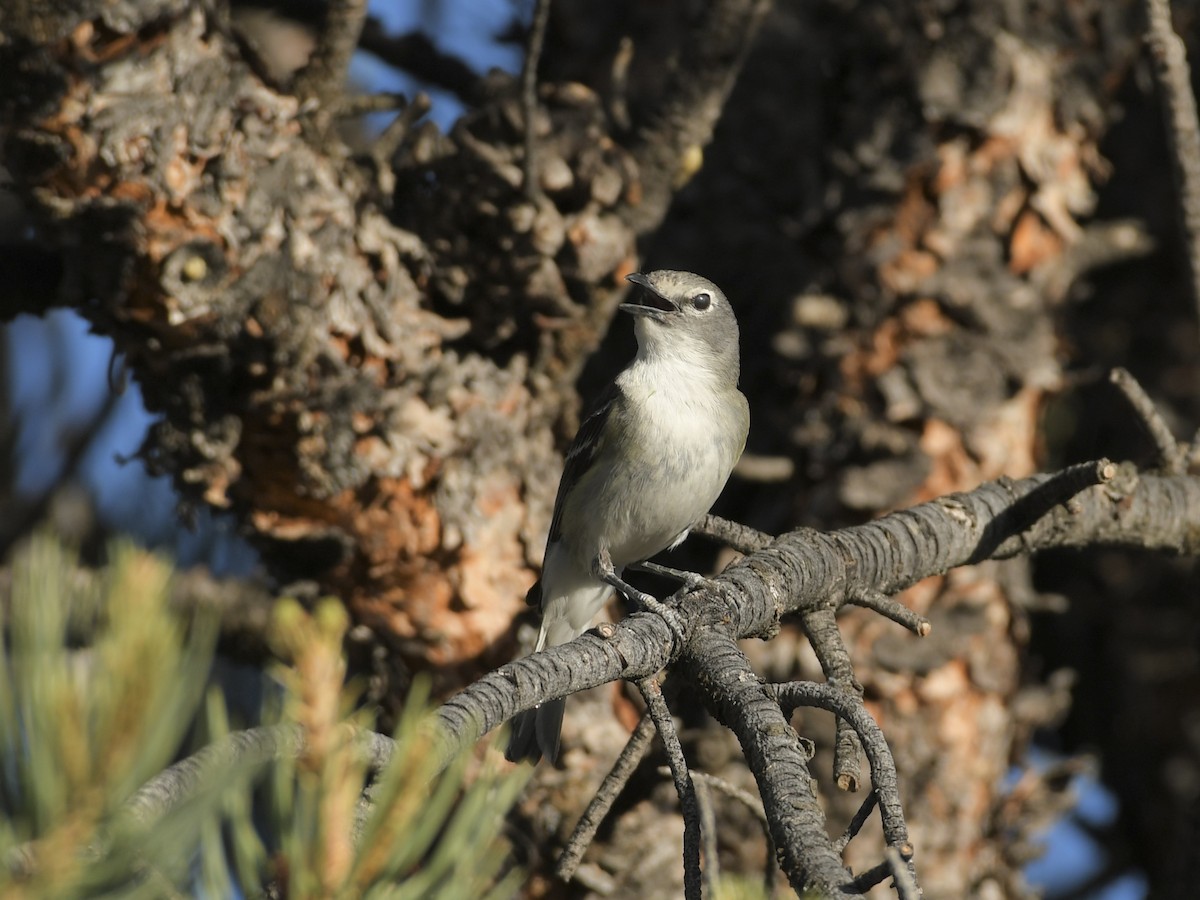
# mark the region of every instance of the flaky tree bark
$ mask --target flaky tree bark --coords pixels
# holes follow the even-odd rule
[[[456,666],[476,667],[507,631],[532,576],[559,469],[554,427],[574,414],[572,380],[605,329],[636,260],[635,235],[662,220],[674,172],[668,161],[708,139],[758,19],[754,3],[720,2],[694,26],[699,82],[676,70],[689,91],[647,116],[648,140],[627,150],[611,138],[597,96],[579,84],[548,88],[533,115],[538,148],[537,190],[522,192],[523,110],[516,88],[504,82],[447,137],[425,128],[407,135],[395,159],[357,160],[326,130],[342,96],[302,73],[296,96],[270,89],[247,63],[220,13],[200,3],[84,4],[55,21],[20,6],[7,15],[4,74],[10,85],[5,161],[41,221],[40,241],[61,247],[65,268],[57,293],[33,298],[33,309],[75,305],[124,352],[152,410],[163,414],[141,451],[154,470],[172,474],[191,500],[232,510],[281,578],[311,578],[340,597],[387,643],[396,664],[437,669],[454,684]],[[334,50],[319,50],[312,65],[325,69]]]

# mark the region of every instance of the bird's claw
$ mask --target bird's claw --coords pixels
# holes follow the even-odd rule
[[[710,579],[696,573],[647,561],[643,561],[632,566],[634,568],[677,581],[690,589],[704,587],[710,584]]]
[[[614,588],[629,602],[660,617],[671,631],[675,642],[682,646],[685,634],[681,619],[675,611],[651,595],[635,588],[623,580],[616,572],[607,550],[601,550],[593,562],[593,570],[600,579]],[[689,575],[693,573],[680,573]]]

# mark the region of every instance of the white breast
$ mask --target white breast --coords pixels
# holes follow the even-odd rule
[[[744,422],[744,400],[736,390],[713,382],[703,370],[676,357],[637,360],[617,378],[627,401],[627,407],[609,421],[609,440],[619,440],[625,448],[619,459],[595,466],[572,498],[582,521],[589,523],[572,536],[570,550],[580,564],[588,565],[602,546],[607,546],[617,569],[651,556],[669,546],[709,510],[720,493],[744,445],[745,430],[731,434],[716,427],[717,417],[723,410],[727,419],[732,407]]]

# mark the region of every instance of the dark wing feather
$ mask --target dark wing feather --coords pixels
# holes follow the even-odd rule
[[[561,520],[566,497],[572,486],[578,483],[595,462],[602,443],[603,429],[616,402],[623,395],[615,382],[611,382],[596,399],[589,413],[581,425],[566,453],[564,470],[558,488],[548,539],[551,544],[561,538]]]

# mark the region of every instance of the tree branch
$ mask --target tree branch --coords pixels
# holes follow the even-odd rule
[[[830,892],[848,891],[837,850],[825,835],[823,816],[806,769],[808,756],[770,694],[760,687],[734,640],[772,632],[782,615],[844,605],[868,587],[893,594],[931,575],[992,556],[1082,543],[1142,544],[1194,553],[1200,550],[1200,479],[1136,477],[1136,471],[1103,460],[1017,481],[1005,479],[886,516],[874,522],[826,534],[808,530],[792,532],[732,566],[704,586],[686,589],[673,598],[686,635],[675,661],[706,698],[712,712],[738,735],[765,801],[781,865],[795,889],[811,886]],[[671,662],[671,632],[660,618],[640,612],[597,633],[515,662],[490,675],[446,703],[439,713],[447,756],[522,709],[621,677],[640,681]],[[894,792],[894,771],[877,728],[861,706],[839,699],[848,695],[814,684],[805,698],[848,719],[868,752],[889,843],[911,853]]]
[[[1175,475],[1184,474],[1186,470],[1186,454],[1179,441],[1175,438],[1163,417],[1147,393],[1128,370],[1120,367],[1110,372],[1110,380],[1120,391],[1155,444],[1159,462],[1166,474]]]
[[[770,823],[760,799],[739,787],[722,778],[703,772],[693,771],[692,775],[697,784],[719,792],[741,803],[758,821],[762,827],[767,844],[766,862],[763,875],[764,891],[768,897],[773,896],[777,870],[774,846],[771,836]]]
[[[375,56],[382,61],[406,72],[429,85],[448,90],[468,106],[476,104],[482,100],[482,85],[480,77],[465,62],[439,49],[426,35],[416,32],[399,35],[390,35],[375,16],[367,16],[358,43],[359,48]]]
[[[853,693],[861,698],[864,689],[854,676],[852,663],[837,625],[834,612],[830,607],[807,611],[801,614],[801,624],[817,657],[826,678],[831,685]],[[862,748],[858,737],[848,720],[838,717],[834,750],[834,779],[839,789],[854,793],[859,789],[860,777],[859,763]]]
[[[523,170],[524,176],[523,190],[527,199],[536,201],[541,192],[537,177],[536,128],[536,119],[539,106],[537,92],[537,74],[549,18],[550,0],[536,0],[526,48],[526,56],[521,73],[521,96],[523,116],[524,144]]]
[[[649,714],[666,749],[669,766],[680,801],[684,824],[683,856],[684,870],[684,889],[686,900],[700,900],[701,894],[700,847],[700,813],[694,784],[669,710],[664,699],[660,683],[653,677],[638,681],[637,686],[647,704]]]
[[[916,881],[894,765],[884,736],[855,692],[833,684],[762,685],[735,640],[771,631],[780,616],[790,613],[808,614],[852,601],[866,583],[894,593],[928,576],[981,558],[984,547],[1000,553],[1097,543],[1145,546],[1200,555],[1200,478],[1137,476],[1136,470],[1102,461],[1017,481],[1004,480],[898,512],[871,523],[826,534],[803,530],[785,535],[703,585],[681,591],[674,599],[686,637],[676,659],[684,677],[702,693],[711,712],[738,736],[760,790],[780,864],[795,890],[815,889],[833,897],[853,894],[872,878],[893,875],[902,897]],[[671,631],[658,615],[637,613],[604,630],[517,661],[491,673],[446,703],[431,722],[437,754],[444,762],[523,708],[621,678],[643,683],[671,661]],[[850,723],[867,756],[887,843],[906,863],[898,870],[891,854],[882,867],[848,881],[839,855],[871,809],[865,802],[841,840],[831,841],[807,766],[811,753],[786,720],[797,704],[824,708]],[[217,771],[301,752],[304,737],[296,728],[262,728],[235,734],[172,767],[142,789],[130,804],[138,818],[151,818],[194,793]],[[363,750],[377,767],[387,764],[393,742],[381,735],[363,733]],[[647,741],[634,734],[618,781],[634,766]],[[1036,508],[1043,515],[1018,536],[1005,530],[1030,521]],[[1056,505],[1072,490],[1083,489],[1064,506]],[[1104,483],[1085,488],[1088,479]]]
[[[632,149],[642,178],[642,202],[626,209],[627,222],[641,234],[659,225],[675,193],[701,167],[703,154],[743,64],[749,48],[770,5],[769,0],[715,0],[683,38],[678,58],[658,106],[638,130],[637,142]]]
[[[317,43],[306,66],[295,76],[294,91],[302,100],[315,102],[318,133],[323,133],[329,124],[343,96],[349,64],[358,43],[367,11],[367,0],[329,0],[325,20],[317,33]]]
[[[138,822],[151,822],[165,814],[168,810],[194,796],[207,785],[217,782],[233,768],[258,765],[279,759],[296,758],[304,752],[307,743],[303,729],[295,725],[277,725],[260,727],[232,733],[166,769],[138,790],[125,805],[126,812]],[[372,771],[384,768],[391,759],[395,744],[391,738],[365,729],[355,731],[356,742]]]
[[[1164,116],[1169,146],[1172,152],[1186,252],[1191,278],[1192,299],[1200,316],[1200,125],[1184,42],[1173,28],[1168,0],[1145,0],[1148,29],[1146,37],[1159,85],[1164,95]]]
[[[694,653],[687,653],[678,661],[685,678],[702,688],[709,711],[736,734],[757,783],[769,821],[779,864],[796,893],[814,889],[821,896],[841,896],[846,871],[825,832],[824,814],[807,766],[809,755],[790,726],[772,690],[760,681],[729,631],[710,627],[700,629]]]
[[[654,721],[647,713],[642,718],[581,817],[556,865],[555,874],[564,881],[569,881],[577,870],[585,851],[592,841],[600,825],[632,775],[649,751],[655,731]]]

